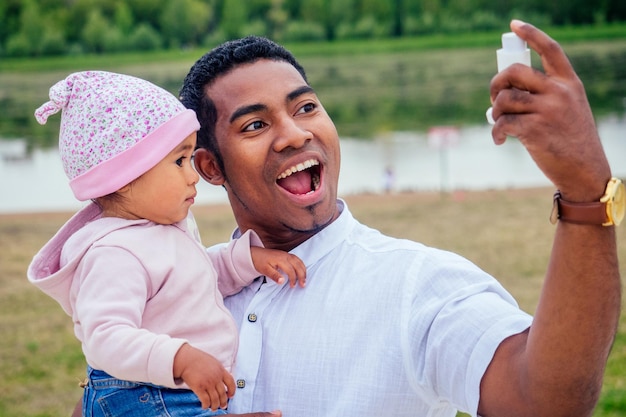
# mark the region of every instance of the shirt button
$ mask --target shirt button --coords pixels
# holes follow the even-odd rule
[[[252,313],[248,315],[248,321],[253,323],[257,321],[257,315],[253,313]]]
[[[245,380],[241,379],[240,379],[236,381],[237,388],[245,388],[246,383]]]

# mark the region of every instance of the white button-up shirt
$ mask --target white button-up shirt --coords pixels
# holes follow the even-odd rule
[[[476,415],[480,381],[497,347],[503,339],[527,329],[532,317],[518,309],[515,301],[496,280],[467,260],[451,253],[427,247],[415,242],[387,237],[355,220],[342,200],[337,205],[342,214],[333,223],[292,251],[305,262],[307,269],[307,286],[292,288],[259,279],[239,293],[224,300],[240,327],[240,341],[235,372],[238,388],[229,406],[229,412],[238,413],[281,409],[284,417],[454,416],[457,410]]]

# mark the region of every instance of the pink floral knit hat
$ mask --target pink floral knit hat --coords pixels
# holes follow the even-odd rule
[[[65,172],[70,180],[70,186],[77,199],[82,201],[99,197],[115,192],[152,168],[188,136],[200,128],[194,111],[185,108],[175,96],[150,82],[131,76],[101,71],[75,72],[49,89],[50,100],[36,110],[35,117],[40,124],[45,124],[48,117],[62,110],[59,139],[59,150]]]

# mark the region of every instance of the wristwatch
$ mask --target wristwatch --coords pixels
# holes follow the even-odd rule
[[[623,219],[626,211],[626,190],[622,181],[617,178],[611,178],[608,183],[604,194],[599,201],[586,203],[570,202],[562,199],[559,190],[554,195],[554,201],[553,208],[550,219],[553,224],[558,220],[578,224],[599,225],[606,226],[619,225]]]

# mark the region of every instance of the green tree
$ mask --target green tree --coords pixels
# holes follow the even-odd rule
[[[18,31],[18,33],[8,38],[5,49],[5,55],[12,57],[24,57],[33,54],[30,43],[24,33]]]
[[[448,0],[446,11],[447,14],[455,16],[459,18],[466,19],[475,9],[474,5],[476,0]]]
[[[101,17],[106,18],[107,26],[112,26],[108,22],[113,20],[116,2],[104,0],[75,0],[69,3],[65,1],[61,8],[67,9],[67,15],[63,28],[67,40],[72,43],[79,44],[88,49],[83,38],[87,23],[93,12],[97,10]]]
[[[325,32],[323,27],[319,23],[313,22],[306,22],[293,20],[288,22],[283,33],[282,37],[284,41],[319,41],[324,40]]]
[[[246,11],[248,19],[252,20],[256,20],[261,19],[266,20],[265,18],[268,14],[272,6],[272,0],[246,0]],[[289,1],[301,2],[301,0],[291,0]]]
[[[0,25],[0,55],[2,55],[2,47],[6,38],[8,33],[11,33],[7,29],[7,22],[9,18],[8,8],[6,2],[2,1],[0,4],[0,22],[2,22],[2,25]]]
[[[392,35],[395,37],[399,37],[404,35],[404,24],[406,13],[405,0],[393,0],[392,5],[393,14],[392,21]]]
[[[167,4],[172,3],[177,4],[177,1],[157,0],[123,0],[128,4],[133,13],[134,18],[136,23],[146,23],[153,27],[158,29],[159,20],[163,10]],[[104,0],[107,1],[111,0]]]
[[[324,19],[323,22],[326,32],[327,39],[332,40],[337,37],[337,28],[340,26],[341,22],[355,22],[355,5],[353,0],[323,0]]]
[[[611,22],[620,21],[626,21],[626,1],[622,0],[608,0],[606,7],[606,17],[607,21]]]
[[[191,45],[198,44],[207,31],[212,17],[212,10],[207,4],[197,0],[181,0],[177,2],[170,2],[163,10],[160,20],[161,31],[168,45],[172,46]]]
[[[23,3],[24,7],[20,17],[21,32],[24,33],[32,51],[37,55],[40,51],[40,44],[43,37],[44,29],[43,20],[40,14],[39,8],[33,0],[27,0]]]
[[[291,16],[297,20],[301,20],[307,22],[316,22],[324,25],[326,19],[325,0],[308,0],[302,3],[296,2],[299,6],[297,14]],[[292,7],[292,10],[295,11],[295,7]]]
[[[103,15],[100,9],[96,8],[89,13],[82,32],[82,41],[87,51],[99,53],[103,52],[105,48],[106,33],[110,30],[110,23]]]
[[[115,9],[114,18],[114,23],[116,28],[124,35],[130,34],[133,28],[134,22],[133,12],[127,2],[119,1],[116,5]]]
[[[47,22],[42,38],[40,45],[40,53],[43,55],[60,55],[66,52],[67,47],[63,32],[63,31],[55,26],[54,22]]]
[[[267,15],[268,29],[270,36],[276,39],[280,39],[287,23],[289,17],[287,11],[283,8],[284,4],[284,0],[271,0],[271,7]]]
[[[439,32],[461,32],[471,30],[506,30],[507,21],[513,17],[525,19],[539,25],[554,24],[601,24],[626,20],[626,0],[552,0],[355,0],[91,0],[0,0],[0,55],[17,56],[30,56],[88,52],[108,52],[132,49],[131,37],[142,50],[165,46],[197,45],[206,42],[220,41],[253,33],[269,36],[279,40],[295,40],[334,39],[344,37],[373,37],[414,35]]]
[[[375,17],[377,21],[390,21],[393,17],[393,10],[395,1],[366,0],[359,0],[360,3],[358,7],[358,14],[360,19],[367,16],[371,16]]]
[[[420,13],[421,14],[429,13],[436,16],[440,14],[444,8],[441,0],[422,0],[420,3],[421,8]]]
[[[140,23],[129,38],[130,47],[135,50],[144,51],[160,49],[162,46],[162,40],[159,34],[152,26],[147,23]]]
[[[226,38],[231,39],[239,37],[243,31],[243,27],[246,23],[248,17],[247,14],[247,6],[245,0],[224,0],[222,11],[222,16],[220,22],[220,28],[226,37]]]
[[[19,14],[19,29],[15,34],[10,35],[6,43],[7,54],[11,56],[27,56],[38,55],[41,51],[41,43],[44,33],[43,20],[39,12],[39,8],[33,0],[25,0],[22,4],[22,8]]]
[[[108,53],[112,53],[130,50],[131,48],[127,41],[127,35],[122,33],[120,29],[116,26],[112,26],[103,34],[102,43],[102,51]]]

